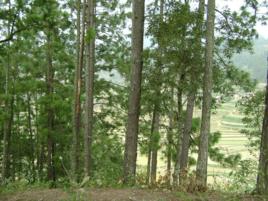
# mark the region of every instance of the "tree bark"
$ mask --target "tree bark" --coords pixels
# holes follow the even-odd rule
[[[171,174],[171,168],[172,162],[171,164],[172,158],[172,146],[173,130],[173,113],[169,114],[169,126],[167,136],[167,144],[168,142],[167,147],[167,171],[168,181],[170,184]]]
[[[2,178],[2,183],[3,181],[4,183],[8,176],[8,170],[9,168],[7,167],[9,155],[9,154],[10,134],[8,130],[9,120],[10,119],[6,117],[4,122],[3,129],[3,153],[2,166],[2,170],[1,174]],[[5,94],[6,98],[5,103],[5,107],[6,111],[9,111],[10,108],[9,107],[8,101],[9,91],[9,60],[8,63],[6,73]]]
[[[171,179],[171,172],[172,158],[172,154],[173,138],[174,120],[174,113],[173,109],[174,101],[174,90],[172,87],[171,91],[171,95],[170,99],[171,103],[171,108],[169,112],[169,124],[167,136],[167,173],[169,186],[171,183],[170,184]]]
[[[41,142],[39,146],[40,147],[39,150],[40,148],[38,155],[38,174],[39,180],[43,181],[44,177],[43,179],[43,171],[45,160],[45,146],[43,142]]]
[[[7,101],[7,106],[9,113],[7,118],[5,122],[4,123],[4,135],[3,142],[4,142],[3,147],[3,151],[2,168],[2,182],[4,183],[6,179],[8,179],[10,175],[9,168],[10,170],[10,152],[11,140],[12,128],[14,112],[14,98],[12,94],[11,100]]]
[[[93,121],[94,101],[93,97],[94,91],[94,80],[95,58],[95,36],[88,36],[89,32],[95,32],[95,1],[93,0],[88,0],[87,5],[87,17],[86,22],[87,38],[90,37],[86,43],[86,94],[85,117],[85,133],[84,138],[85,160],[85,176],[91,176],[92,160],[92,147],[93,125]]]
[[[39,181],[43,181],[43,165],[45,161],[45,153],[44,149],[45,147],[44,143],[42,139],[41,133],[39,131],[38,117],[39,113],[38,104],[38,94],[35,94],[35,119],[36,137],[36,144],[37,144],[36,148],[37,168],[38,175],[37,176]]]
[[[28,130],[30,138],[31,153],[30,158],[30,165],[29,165],[32,175],[33,183],[35,180],[35,156],[34,139],[34,135],[32,125],[32,116],[31,103],[31,99],[29,91],[27,94],[27,109],[28,117],[27,115],[28,123]]]
[[[150,136],[148,148],[147,164],[147,169],[146,180],[146,184],[149,185],[150,183],[151,167],[151,160],[152,156],[151,141],[152,141],[151,139],[152,137],[150,133]]]
[[[198,155],[196,174],[196,181],[197,189],[203,191],[201,190],[206,190],[207,184],[207,174],[208,152],[208,138],[210,131],[210,127],[211,105],[212,98],[213,72],[213,60],[214,38],[214,34],[215,12],[215,0],[208,0],[208,12],[206,32],[206,38],[205,61],[205,65],[203,81],[203,94],[202,113],[200,139]]]
[[[84,0],[82,7],[82,31],[81,28],[81,19],[80,21],[81,15],[81,0],[77,0],[77,20],[76,24],[77,28],[77,59],[75,73],[75,80],[74,84],[75,88],[74,95],[74,101],[73,122],[73,142],[72,147],[71,166],[72,178],[74,181],[78,181],[78,177],[79,157],[80,144],[79,140],[81,124],[81,96],[82,74],[83,63],[84,51],[84,45],[85,23],[85,11],[86,1]]]
[[[151,133],[152,137],[152,149],[151,172],[151,185],[153,185],[153,187],[156,183],[157,169],[157,157],[158,153],[159,139],[158,134],[159,136],[160,119],[160,115],[157,106],[155,106],[155,109],[153,117],[152,125],[152,129]]]
[[[177,101],[178,113],[178,137],[176,147],[176,157],[174,166],[173,181],[173,185],[174,187],[178,186],[178,180],[179,170],[180,160],[181,144],[181,140],[182,122],[182,110],[183,112],[182,103],[182,90],[180,86],[178,89],[177,95],[178,103]],[[181,82],[182,82],[184,74],[183,76],[182,74],[180,81]]]
[[[124,180],[123,178],[125,184],[130,184],[135,182],[136,166],[137,150],[137,146],[139,126],[140,101],[141,91],[142,68],[143,64],[142,53],[143,55],[143,45],[144,23],[144,6],[145,0],[132,0],[132,54],[131,77],[131,85],[129,97],[128,115],[126,136],[125,137],[125,142],[124,165]]]
[[[205,1],[203,0],[199,0],[198,18],[195,30],[195,35],[198,42],[197,43],[197,47],[199,51],[197,51],[197,56],[200,60],[200,65],[192,67],[192,71],[190,75],[190,91],[187,98],[188,102],[187,103],[186,116],[184,124],[184,127],[182,141],[182,145],[180,163],[180,173],[179,177],[180,185],[185,186],[187,178],[188,155],[189,153],[189,142],[192,124],[193,113],[194,109],[195,99],[198,88],[199,82],[196,76],[196,75],[200,74],[200,70],[204,69],[203,68],[202,55],[202,49],[203,23],[204,13]]]
[[[257,179],[257,183],[256,187],[257,193],[265,195],[268,195],[268,69],[267,72],[267,83],[266,87],[265,104],[265,108],[263,122],[261,139],[260,154],[259,159],[259,163]],[[268,56],[267,58],[267,63],[268,61]]]
[[[12,96],[11,100],[10,98],[10,94],[9,90],[10,86],[10,59],[10,55],[8,51],[7,58],[7,62],[5,80],[5,100],[4,105],[5,103],[5,109],[7,112],[7,114],[4,120],[3,137],[3,153],[2,166],[1,175],[2,179],[2,183],[4,183],[7,178],[8,180],[9,175],[10,153],[10,143],[11,133],[13,118],[13,107],[14,97]],[[8,35],[10,35],[11,29],[10,21],[9,23],[8,21],[7,28]],[[10,0],[7,1],[8,5],[10,11],[11,9],[11,4]],[[8,41],[8,49],[10,45]]]
[[[153,84],[155,84],[154,89],[155,93],[154,102],[153,116],[152,120],[151,135],[150,137],[149,148],[148,165],[150,165],[147,169],[147,173],[148,181],[150,180],[151,181],[151,185],[156,185],[157,166],[158,144],[159,143],[158,138],[159,132],[160,110],[160,104],[161,88],[162,82],[160,78],[161,78],[162,70],[162,64],[161,60],[162,54],[162,47],[159,38],[158,39],[158,43],[159,47],[158,51],[157,64],[155,71],[154,79]],[[160,0],[160,18],[159,22],[160,26],[161,26],[163,22],[163,18],[164,0]],[[155,4],[155,9],[157,9],[158,7],[158,1],[156,1]]]
[[[187,103],[186,116],[185,118],[183,131],[181,152],[180,161],[180,170],[179,179],[180,185],[184,185],[187,178],[187,170],[188,162],[189,146],[189,142],[191,133],[192,123],[193,114],[195,101],[195,91],[191,92],[190,92],[187,99]]]
[[[52,34],[50,30],[48,30],[47,37],[47,59],[48,63],[47,70],[46,78],[47,92],[47,97],[49,100],[49,104],[47,104],[47,109],[46,107],[47,113],[47,127],[48,131],[47,138],[47,176],[48,180],[53,181],[57,180],[56,179],[54,163],[54,138],[53,134],[54,130],[54,110],[50,105],[53,101],[53,84],[54,74],[52,52]]]

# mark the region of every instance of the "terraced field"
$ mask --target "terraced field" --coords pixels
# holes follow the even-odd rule
[[[222,135],[222,137],[217,147],[219,147],[221,151],[227,154],[233,154],[240,153],[243,159],[252,157],[249,152],[246,146],[248,139],[244,135],[239,132],[244,126],[242,122],[243,117],[235,106],[235,101],[230,101],[232,102],[225,103],[212,114],[211,121],[211,132],[220,131]],[[231,170],[227,168],[222,167],[221,165],[216,162],[209,160],[208,174],[209,176],[209,182],[213,182],[215,178],[217,178],[220,176],[228,175]],[[138,155],[138,163],[139,169],[145,171],[147,163],[147,157]],[[158,170],[159,174],[164,174],[166,167],[166,163],[159,154],[158,165]],[[194,116],[200,116],[200,110],[196,108]]]
[[[222,105],[217,111],[216,114],[212,114],[211,124],[211,128],[212,132],[216,131],[220,131],[222,133],[222,137],[218,145],[217,145],[221,150],[227,154],[233,154],[240,153],[243,159],[247,158],[252,157],[249,152],[246,146],[248,139],[244,135],[240,133],[240,130],[244,128],[242,121],[243,116],[239,112],[235,105],[235,101],[231,101]],[[230,171],[230,169],[224,168],[221,165],[211,161],[209,161],[209,168],[208,170],[211,177],[227,175]]]

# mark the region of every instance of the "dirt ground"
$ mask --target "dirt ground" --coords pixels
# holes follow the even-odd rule
[[[35,190],[37,189],[24,192],[8,194],[0,196],[0,201],[240,201],[268,201],[268,199],[252,197],[253,196],[235,196],[211,192],[203,194],[190,194],[179,192],[173,192],[166,190],[135,189],[79,189],[75,191],[64,191],[60,189],[55,189]]]

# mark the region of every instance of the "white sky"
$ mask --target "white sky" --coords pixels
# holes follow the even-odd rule
[[[233,10],[237,10],[237,12],[245,0],[216,0],[216,6],[219,10],[220,9],[227,6]],[[267,39],[268,39],[268,25],[264,26],[265,25],[261,25],[261,23],[258,23],[256,26],[257,32],[258,30],[259,35]],[[264,8],[259,11],[261,13],[268,13],[268,8]],[[145,1],[147,5],[154,1],[155,0],[145,0]],[[257,0],[260,2],[262,2],[262,0]],[[197,2],[196,0],[194,1]],[[266,23],[268,24],[268,22]]]
[[[216,0],[216,6],[219,8],[226,6],[227,6],[233,10],[239,10],[240,6],[246,1],[244,0]],[[268,25],[261,25],[263,24],[259,23],[256,26],[257,32],[258,30],[259,35],[267,39],[268,39]],[[267,8],[263,8],[258,11],[260,13],[267,13],[268,11],[268,9]],[[257,0],[260,2],[261,2],[261,0]],[[268,24],[268,22],[266,23]]]

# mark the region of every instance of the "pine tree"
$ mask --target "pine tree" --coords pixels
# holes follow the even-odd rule
[[[260,154],[259,159],[259,163],[258,172],[256,189],[259,194],[263,194],[268,195],[268,167],[267,163],[268,159],[268,69],[267,71],[267,81],[265,99],[265,108],[263,122],[261,137]],[[267,58],[267,63],[268,61],[268,56]]]
[[[204,11],[205,4],[204,0],[200,0],[199,3],[198,13],[196,23],[195,36],[195,40],[197,40],[196,50],[197,54],[196,57],[197,57],[199,61],[197,65],[193,65],[189,77],[190,75],[190,90],[188,93],[187,98],[187,102],[186,113],[183,128],[182,141],[182,145],[180,159],[180,171],[179,180],[181,185],[184,185],[187,175],[188,159],[190,138],[192,126],[192,122],[195,103],[196,96],[199,83],[199,80],[197,76],[203,68],[203,64],[202,60],[203,58],[202,54],[203,54],[202,44],[201,39],[202,41],[203,29],[202,30],[203,25]]]
[[[86,31],[86,35],[85,39],[86,43],[86,91],[85,114],[85,132],[84,136],[85,162],[85,173],[86,177],[91,175],[92,165],[92,148],[93,126],[93,122],[94,101],[93,92],[94,88],[95,54],[95,1],[93,0],[88,0],[87,5]]]
[[[210,118],[211,112],[212,90],[212,81],[213,71],[212,73],[213,66],[214,38],[215,4],[215,0],[209,0],[208,3],[207,19],[206,32],[206,36],[205,59],[205,63],[203,83],[203,94],[202,115],[200,135],[200,140],[199,147],[197,164],[196,175],[197,188],[200,190],[205,190],[207,185],[207,174],[208,152],[208,137],[210,133]]]
[[[73,121],[73,141],[71,163],[72,174],[73,180],[77,181],[78,177],[79,160],[80,148],[80,142],[81,118],[81,99],[82,77],[83,60],[84,56],[84,45],[85,23],[85,11],[86,1],[84,0],[82,6],[82,13],[81,11],[81,0],[77,0],[77,19],[76,24],[77,28],[76,55],[76,59],[75,80],[74,84],[75,88],[74,97]],[[81,24],[81,12],[82,14],[82,25]],[[81,31],[81,25],[82,29]]]
[[[5,100],[4,102],[5,110],[7,113],[5,116],[4,120],[3,133],[3,150],[2,169],[1,173],[2,177],[2,182],[4,183],[6,179],[10,176],[9,172],[10,166],[10,149],[11,139],[12,127],[14,112],[13,107],[14,109],[14,98],[12,94],[10,93],[11,83],[10,75],[11,67],[11,63],[10,58],[11,60],[10,49],[10,43],[8,40],[7,49],[7,61],[5,65]],[[7,34],[10,35],[11,29],[11,23],[9,20],[7,23]],[[8,10],[11,11],[11,2],[7,1],[8,6]]]
[[[137,150],[137,146],[139,127],[140,98],[141,94],[141,84],[143,61],[142,55],[143,53],[143,45],[144,23],[144,6],[145,0],[133,0],[132,3],[132,52],[131,75],[131,85],[129,97],[128,113],[127,128],[125,139],[125,148],[124,171],[124,183],[133,183],[135,179],[136,169]]]

